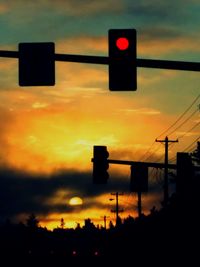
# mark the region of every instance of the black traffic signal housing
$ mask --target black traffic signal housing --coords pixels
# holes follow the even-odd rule
[[[137,68],[136,35],[136,29],[110,29],[109,32],[109,89],[112,91],[135,91],[137,88]]]
[[[130,191],[133,192],[147,192],[148,190],[148,167],[142,164],[134,164],[136,165],[131,165],[131,172],[130,187]]]
[[[194,166],[192,162],[192,159],[189,153],[183,152],[178,152],[177,155],[177,168],[176,187],[176,191],[180,196],[180,194],[186,197],[188,197],[188,192],[191,192],[191,188],[194,181]]]
[[[109,167],[109,164],[107,160],[109,156],[109,154],[106,146],[94,146],[93,149],[93,160],[92,158],[93,164],[93,183],[96,184],[106,184],[109,177],[109,175],[107,171]]]
[[[20,43],[19,46],[19,86],[51,86],[55,85],[55,44],[52,42],[42,42],[40,43]]]

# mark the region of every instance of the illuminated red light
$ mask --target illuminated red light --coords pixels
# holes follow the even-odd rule
[[[99,255],[98,251],[95,251],[94,255],[97,256]]]
[[[116,45],[118,49],[122,50],[126,50],[129,46],[129,40],[128,39],[124,37],[121,37],[116,40]]]
[[[72,252],[73,257],[74,256],[78,255],[77,254],[77,253],[74,249]]]

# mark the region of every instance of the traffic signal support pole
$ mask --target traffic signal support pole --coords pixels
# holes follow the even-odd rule
[[[180,70],[191,71],[195,71],[199,72],[200,70],[200,62],[195,62],[177,61],[165,60],[143,59],[137,59],[136,63],[137,67],[152,68],[165,69]],[[105,56],[96,56],[82,55],[60,54],[55,54],[55,61],[70,62],[83,63],[108,65],[109,63],[109,57]],[[10,51],[0,50],[0,57],[13,58],[19,58],[19,55],[18,51]]]

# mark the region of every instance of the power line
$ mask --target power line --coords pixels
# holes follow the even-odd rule
[[[200,125],[200,122],[198,122],[183,134],[179,137],[178,138],[179,140],[183,138],[190,132],[196,128],[196,127]],[[199,140],[199,137],[196,137],[198,138],[194,140],[189,146],[185,148],[184,152],[188,150],[193,144]],[[171,162],[175,160],[176,158],[176,156],[175,156],[171,158],[170,161]]]
[[[192,107],[197,101],[200,97],[200,93],[193,101],[189,106],[177,119],[174,123],[165,130],[159,135],[158,135],[156,139],[157,139],[163,135],[164,134],[165,134],[177,124]],[[169,135],[171,134],[187,122],[200,108],[199,104],[198,107],[198,109],[193,112],[189,117],[174,130],[170,132],[171,133],[167,135]],[[147,150],[144,154],[140,159],[141,160],[143,160],[148,153],[152,150],[153,147],[156,142],[154,141]],[[155,152],[157,152],[158,149],[153,150],[150,154],[145,160],[149,159]]]
[[[180,140],[186,136],[187,136],[187,134],[191,132],[200,125],[200,121],[198,121],[198,122],[186,131],[185,132],[184,131],[182,135],[178,136],[179,141]],[[198,110],[198,109],[194,111],[181,125],[174,130],[175,131],[180,127],[194,115]],[[169,160],[172,161],[176,159],[176,156],[172,158]]]
[[[162,136],[162,135],[167,133],[170,129],[178,123],[183,117],[192,107],[197,101],[200,97],[200,93],[194,100],[191,104],[178,118],[175,122],[164,131],[158,136],[156,137],[158,138]]]
[[[144,154],[139,160],[141,161],[143,158],[144,160],[144,158],[149,152],[155,143],[155,141],[154,141],[147,150]]]
[[[200,136],[198,136],[192,143],[183,150],[183,152],[187,152],[190,148],[191,147],[200,139]]]
[[[193,147],[193,146],[200,138],[200,136],[198,136],[195,140],[184,149],[183,152],[189,152],[194,150],[196,146]],[[172,161],[176,160],[176,156],[172,157],[169,161],[170,162],[174,162]]]
[[[197,109],[188,117],[178,126],[172,131],[169,133],[168,132],[168,137],[170,135],[180,128],[190,119],[200,110],[198,109]]]
[[[200,125],[200,122],[197,123],[191,128],[181,136],[180,135],[179,139],[182,139],[185,135],[193,130],[199,125]]]
[[[147,161],[151,156],[159,150],[161,145],[159,145],[159,146],[154,148],[154,150],[152,150],[152,152],[145,158],[144,159],[145,155],[147,155],[149,151],[150,153],[150,151],[153,146],[154,145],[152,145],[140,160],[140,161],[144,160],[142,161]],[[155,142],[155,140],[153,144],[157,143]]]

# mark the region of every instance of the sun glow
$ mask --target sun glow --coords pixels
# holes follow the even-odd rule
[[[69,204],[73,206],[80,205],[84,204],[83,203],[83,200],[79,197],[73,197],[69,200]]]

